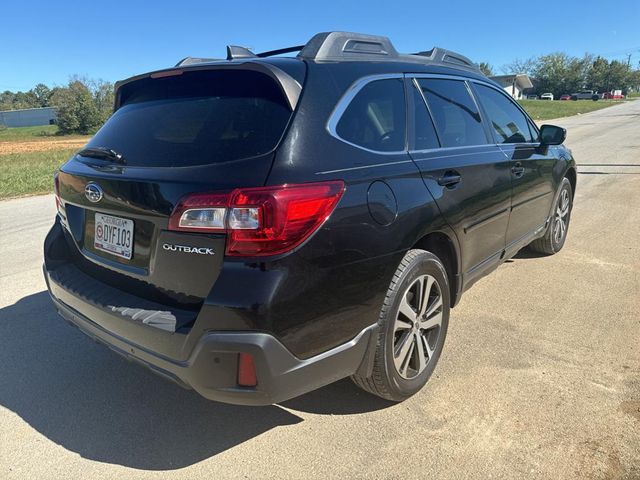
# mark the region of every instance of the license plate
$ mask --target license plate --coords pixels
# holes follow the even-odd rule
[[[125,259],[131,259],[132,255],[133,238],[134,230],[134,222],[131,220],[99,213],[95,213],[95,224],[94,247],[97,249]]]

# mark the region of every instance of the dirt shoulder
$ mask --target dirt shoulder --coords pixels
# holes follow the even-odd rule
[[[0,142],[0,155],[12,154],[17,153],[36,152],[54,150],[73,148],[79,148],[86,144],[90,137],[84,138],[62,139],[57,139],[30,141]]]

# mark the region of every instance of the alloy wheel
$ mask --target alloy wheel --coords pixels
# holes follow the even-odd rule
[[[406,379],[411,379],[423,372],[434,355],[440,333],[443,317],[443,302],[440,286],[435,278],[430,275],[422,275],[412,282],[402,296],[394,325],[393,357],[396,370],[400,376]]]
[[[555,222],[553,236],[555,243],[558,244],[561,242],[565,235],[567,228],[569,209],[570,211],[570,199],[568,190],[563,189],[560,196],[555,215]]]

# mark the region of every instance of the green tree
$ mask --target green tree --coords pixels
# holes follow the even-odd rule
[[[10,110],[13,109],[13,103],[14,93],[10,91],[7,90],[1,93],[0,94],[0,111]]]
[[[94,102],[98,112],[100,123],[103,124],[109,117],[113,111],[114,101],[114,86],[112,83],[101,80],[95,80],[90,83],[90,87],[93,96]]]
[[[494,73],[493,68],[489,63],[485,62],[481,62],[479,65],[480,72],[481,71],[485,76],[489,77],[494,76]]]
[[[607,80],[605,87],[602,91],[608,91],[617,89],[621,90],[626,94],[630,86],[632,78],[630,66],[625,62],[614,60],[609,63],[609,70]]]
[[[78,79],[72,79],[67,87],[58,89],[52,96],[51,100],[51,104],[57,108],[57,122],[60,134],[75,133],[87,134],[95,132],[101,123],[99,113],[90,90],[84,82]]]
[[[504,66],[500,69],[506,74],[526,74],[531,75],[535,68],[537,63],[537,58],[531,58],[523,60],[517,59],[512,62]]]
[[[41,107],[45,107],[49,106],[49,101],[52,93],[50,89],[45,84],[39,83],[32,89],[28,92],[34,96],[37,103],[37,106]]]

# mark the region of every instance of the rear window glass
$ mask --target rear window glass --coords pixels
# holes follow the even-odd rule
[[[87,146],[110,148],[121,154],[128,165],[166,167],[199,165],[226,162],[268,153],[275,148],[287,125],[291,112],[279,86],[265,74],[249,71],[214,71],[185,72],[181,75],[155,79],[145,79],[123,88],[123,104],[96,134]]]
[[[487,137],[477,108],[464,82],[455,80],[429,79],[419,79],[418,82],[431,110],[443,147],[455,147],[479,145],[487,143]]]
[[[384,152],[401,151],[405,149],[405,128],[406,120],[405,110],[404,87],[402,79],[374,80],[362,88],[351,102],[344,112],[337,125],[336,132],[342,139],[354,144],[371,150]]]

